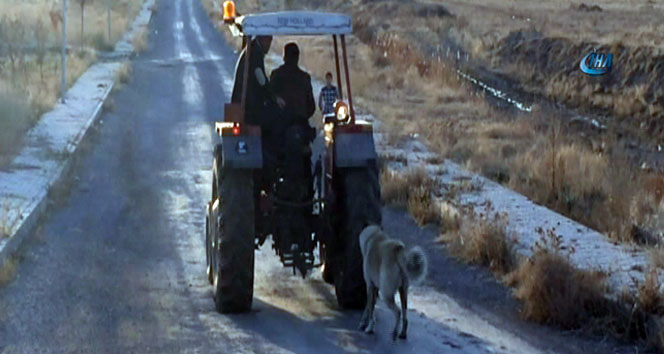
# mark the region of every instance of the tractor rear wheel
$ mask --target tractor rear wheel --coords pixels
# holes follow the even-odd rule
[[[217,170],[215,162],[215,171],[220,171],[219,177],[216,182],[218,187],[219,208],[221,215],[221,220],[217,228],[217,250],[216,265],[214,275],[214,299],[217,311],[221,313],[236,313],[250,311],[253,297],[254,263],[254,241],[255,233],[254,224],[255,220],[253,192],[253,179],[252,170],[240,169]]]
[[[363,275],[363,263],[359,243],[359,235],[366,226],[373,224],[381,225],[381,214],[380,191],[377,166],[373,163],[368,166],[362,167],[347,168],[340,171],[341,183],[342,187],[339,206],[341,210],[337,209],[343,215],[342,224],[337,233],[337,240],[343,242],[342,249],[337,246],[338,252],[335,258],[334,266],[335,270],[334,277],[337,300],[340,307],[348,309],[355,309],[364,307],[366,303],[366,290]]]

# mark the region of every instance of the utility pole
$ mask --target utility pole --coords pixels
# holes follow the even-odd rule
[[[67,52],[66,54],[67,38],[67,0],[62,0],[63,7],[62,8],[62,52],[61,89],[61,100],[63,103],[65,102],[66,84]]]

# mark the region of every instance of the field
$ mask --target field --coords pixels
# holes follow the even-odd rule
[[[651,91],[664,81],[664,76],[647,76],[639,70],[661,70],[661,65],[652,67],[659,57],[643,53],[658,53],[664,44],[657,34],[661,27],[662,6],[645,3],[635,7],[607,1],[599,3],[600,9],[578,3],[551,1],[533,3],[522,1],[460,2],[432,3],[384,1],[356,1],[352,7],[342,2],[302,1],[289,1],[291,8],[322,8],[354,14],[355,37],[350,39],[353,89],[360,106],[375,114],[386,124],[393,139],[418,134],[435,151],[520,192],[538,202],[604,233],[613,240],[658,246],[664,234],[664,181],[661,173],[642,168],[627,146],[633,143],[646,148],[662,143],[662,135],[651,132],[663,122],[656,112],[661,103],[653,103],[633,94],[634,87],[645,84]],[[580,102],[579,110],[608,114],[608,128],[601,132],[574,126],[565,112],[549,109],[535,100],[532,111],[524,112],[502,108],[491,103],[482,92],[458,77],[456,69],[471,70],[490,66],[490,74],[503,77],[526,91],[543,96],[542,100],[566,104]],[[628,43],[633,46],[614,54],[620,68],[614,70],[609,83],[591,82],[578,71],[578,61],[583,55],[583,47],[593,38],[607,46]],[[303,65],[318,78],[333,67],[329,39],[296,38],[303,48]],[[510,37],[526,32],[539,34],[543,41],[554,40],[570,47],[540,48],[541,42],[526,42],[510,47]],[[627,118],[594,104],[601,95],[612,105],[623,104],[623,110],[637,112]],[[633,86],[616,84],[617,77],[624,81],[625,71],[644,81]],[[469,59],[456,61],[445,56],[437,57],[431,53],[447,53],[447,48]],[[537,48],[553,57],[548,61],[534,61],[531,52]],[[546,88],[557,82],[565,86],[564,99]],[[554,62],[556,50],[569,54]],[[628,59],[635,53],[642,53],[644,60]],[[511,53],[512,62],[501,63],[507,52]],[[276,52],[283,43],[275,41]],[[603,20],[599,22],[597,12],[601,12]]]
[[[630,147],[635,145],[642,149],[664,147],[664,135],[653,131],[664,125],[664,118],[657,113],[664,105],[658,97],[664,74],[646,75],[648,71],[664,70],[661,65],[654,65],[664,44],[659,33],[664,12],[663,6],[645,2],[640,4],[605,1],[590,5],[565,1],[548,1],[533,3],[525,1],[461,1],[427,3],[415,1],[355,1],[351,4],[342,1],[292,0],[281,2],[238,1],[238,7],[264,11],[288,8],[325,9],[353,14],[355,35],[349,39],[353,91],[360,106],[379,117],[395,142],[402,137],[417,134],[435,151],[518,191],[532,199],[605,234],[614,241],[649,245],[657,256],[664,237],[664,176],[641,162]],[[485,94],[457,76],[457,68],[474,73],[476,68],[491,68],[482,71],[497,82],[501,79],[536,97],[530,112],[521,112],[492,104]],[[608,78],[593,82],[578,71],[578,61],[592,45],[599,46],[623,47],[624,52],[615,52],[617,66]],[[330,38],[296,38],[302,49],[302,65],[319,78],[334,67]],[[574,114],[589,112],[607,117],[607,128],[601,131],[575,126],[570,111]],[[536,33],[540,41],[524,41],[511,45],[517,33]],[[658,92],[646,99],[633,93],[637,86]],[[278,53],[286,39],[276,39],[272,50]],[[558,83],[566,88],[554,94],[550,87]],[[547,40],[559,43],[552,48],[542,47]],[[548,108],[560,104],[570,109],[559,110]],[[608,106],[596,106],[600,96]],[[540,56],[534,61],[532,52],[540,50]],[[456,51],[466,60],[454,60]],[[552,57],[547,60],[540,60],[544,53]],[[617,112],[635,112],[626,117]],[[555,54],[567,53],[557,61]],[[634,59],[638,52],[644,60]],[[204,1],[212,11],[212,2]]]
[[[650,145],[663,144],[664,96],[664,67],[660,65],[664,52],[663,23],[664,7],[660,1],[624,1],[608,0],[585,3],[573,1],[487,1],[448,1],[445,5],[467,23],[455,38],[474,56],[487,62],[495,69],[517,78],[527,90],[582,110],[594,110],[613,116],[622,130],[631,130],[635,137]],[[615,65],[611,75],[600,79],[590,78],[580,73],[575,66],[583,55],[593,49],[613,53]],[[471,17],[479,12],[483,15]]]
[[[58,1],[44,0],[3,0],[0,5],[0,165],[7,161],[18,148],[23,133],[32,126],[37,119],[54,105],[60,95],[61,59],[59,52],[62,39],[61,5]],[[80,1],[68,1],[67,32],[69,50],[67,64],[67,82],[70,86],[96,59],[97,52],[113,50],[113,44],[124,34],[129,23],[136,15],[142,4],[142,0],[102,1],[86,1],[82,29]],[[108,33],[107,10],[111,3],[111,31]]]
[[[664,174],[641,160],[640,151],[655,151],[664,146],[664,95],[662,58],[664,6],[646,1],[600,1],[589,4],[567,1],[358,1],[293,0],[280,2],[238,1],[238,7],[247,11],[308,8],[352,14],[355,34],[349,40],[353,92],[358,106],[379,118],[394,144],[406,136],[418,136],[434,151],[519,192],[537,202],[605,234],[610,240],[643,246],[651,249],[653,270],[664,266]],[[495,268],[500,277],[509,272],[509,284],[517,287],[516,296],[525,302],[525,317],[574,328],[587,319],[573,316],[591,309],[610,332],[656,340],[655,336],[637,334],[623,323],[625,313],[600,301],[603,292],[599,275],[574,271],[564,258],[543,251],[531,260],[513,261],[500,227],[488,223],[472,230],[472,215],[462,215],[461,224],[445,215],[433,215],[427,198],[421,198],[421,189],[428,190],[416,170],[413,176],[382,176],[384,202],[408,208],[417,222],[442,222],[442,239],[461,259]],[[286,41],[295,40],[301,45],[301,65],[319,79],[334,67],[330,38],[277,38],[272,50],[278,54]],[[495,103],[487,93],[459,77],[457,69],[498,87],[514,97],[530,97],[532,110],[524,112]],[[615,67],[609,76],[593,80],[578,71],[578,60],[593,48],[614,54]],[[638,297],[623,303],[647,303],[662,296],[654,285],[644,283]],[[606,126],[599,130],[574,120],[578,116],[602,117]],[[563,304],[585,306],[559,318],[552,316],[563,298]],[[544,275],[535,282],[523,280],[533,270]],[[561,267],[568,269],[563,282],[553,280]],[[459,246],[458,236],[462,234],[474,241]],[[570,288],[577,294],[548,294]],[[215,8],[204,0],[211,12]],[[588,292],[588,298],[576,296]]]

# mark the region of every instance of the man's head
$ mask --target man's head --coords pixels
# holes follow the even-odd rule
[[[284,54],[283,58],[285,63],[288,64],[297,65],[299,60],[300,52],[299,48],[297,44],[293,42],[289,42],[291,43],[287,43],[284,47]]]
[[[263,51],[263,54],[267,54],[269,51],[272,41],[272,36],[265,35],[261,35],[256,37],[256,41],[258,42],[261,47]]]
[[[331,85],[332,83],[333,77],[331,72],[327,72],[325,75],[325,78],[327,85]]]

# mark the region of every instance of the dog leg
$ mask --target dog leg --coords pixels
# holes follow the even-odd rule
[[[407,287],[403,284],[399,289],[399,294],[400,294],[402,314],[401,313],[402,319],[402,325],[401,332],[399,336],[400,339],[406,339],[407,337],[407,329],[408,325],[407,314]]]
[[[369,282],[367,282],[366,290],[367,294],[367,303],[365,307],[365,309],[361,318],[359,329],[360,331],[364,331],[367,327],[369,323],[370,316],[369,316],[372,311],[371,309],[372,303],[372,298],[374,291],[373,287],[374,289],[375,287]]]
[[[376,302],[378,295],[378,288],[372,285],[371,292],[367,294],[368,296],[367,303],[369,311],[368,316],[368,324],[364,331],[369,334],[374,333],[375,321],[376,323],[375,312],[375,308]]]
[[[394,294],[390,297],[386,297],[383,299],[390,310],[394,313],[395,317],[395,324],[394,328],[392,332],[392,340],[396,340],[398,332],[400,322],[401,312],[399,308],[395,303],[394,298]]]

